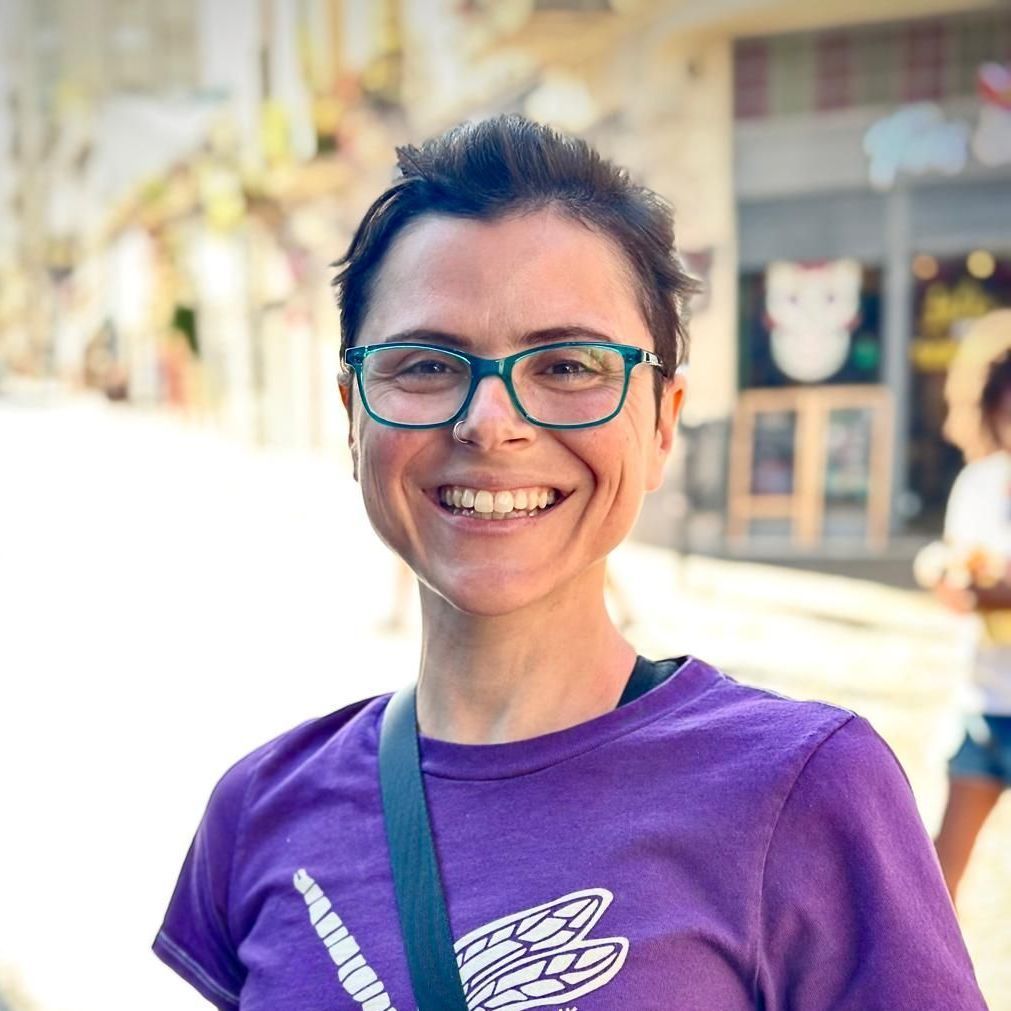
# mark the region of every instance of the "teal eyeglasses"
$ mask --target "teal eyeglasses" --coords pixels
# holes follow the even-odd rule
[[[376,422],[396,428],[423,429],[448,426],[464,416],[482,379],[500,376],[518,413],[533,425],[554,429],[580,429],[604,424],[622,411],[633,367],[642,364],[661,368],[662,362],[655,353],[633,346],[600,341],[570,341],[537,346],[502,358],[486,358],[433,344],[389,343],[352,347],[344,353],[344,366],[354,372],[365,410]]]

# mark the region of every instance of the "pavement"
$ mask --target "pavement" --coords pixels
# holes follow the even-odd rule
[[[0,669],[4,670],[0,715],[4,824],[0,837],[0,985],[6,980],[40,1011],[197,1011],[208,1006],[148,953],[165,904],[211,786],[236,757],[303,719],[403,684],[416,673],[418,618],[412,603],[397,632],[386,621],[398,565],[371,534],[344,456],[258,450],[168,416],[35,386],[0,395]],[[835,576],[696,557],[630,544],[613,557],[613,608],[641,652],[656,655],[696,653],[743,679],[789,694],[837,702],[868,716],[903,761],[928,828],[936,829],[944,802],[944,761],[958,737],[957,700],[967,672],[966,627],[919,594]],[[1011,801],[1006,795],[982,835],[960,897],[960,919],[992,1011],[1011,1011]]]

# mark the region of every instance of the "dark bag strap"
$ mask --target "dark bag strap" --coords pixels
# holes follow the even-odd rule
[[[638,655],[631,675],[618,702],[618,708],[631,703],[652,689],[665,681],[675,672],[681,663],[682,659],[656,662],[652,662]]]
[[[394,693],[384,714],[380,730],[379,763],[381,793],[397,908],[414,994],[419,1011],[468,1011],[459,974],[448,913],[432,836],[421,771],[418,745],[415,686]],[[632,702],[671,675],[680,661],[653,664],[639,656],[618,706]]]
[[[397,906],[414,995],[419,1011],[467,1011],[439,869],[433,843],[422,777],[418,744],[415,688],[411,686],[396,693],[390,700],[382,720],[379,749],[380,788]]]

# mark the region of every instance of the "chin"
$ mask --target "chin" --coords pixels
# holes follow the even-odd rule
[[[483,571],[462,575],[456,571],[451,578],[432,578],[422,577],[427,587],[457,610],[470,615],[489,618],[500,617],[519,611],[544,598],[550,591],[548,587],[540,587],[537,580],[530,575],[494,573]]]

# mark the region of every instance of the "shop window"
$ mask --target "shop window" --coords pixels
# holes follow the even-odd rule
[[[749,483],[751,494],[757,496],[780,495],[792,495],[794,491],[795,457],[797,426],[797,410],[770,410],[756,415],[753,423],[752,460]]]
[[[949,75],[949,87],[953,94],[969,95],[975,91],[978,67],[992,58],[993,41],[992,26],[986,22],[966,21],[954,26],[950,36],[949,43],[952,60]]]
[[[794,115],[807,113],[811,110],[815,69],[815,55],[811,36],[798,34],[777,37],[771,42],[770,91],[771,112],[780,115]]]
[[[812,549],[831,543],[863,544],[870,549],[882,548],[888,541],[891,492],[891,459],[893,412],[890,391],[880,385],[804,387],[744,391],[736,408],[731,441],[728,495],[728,534],[731,545],[789,543],[795,548]]]
[[[854,102],[858,105],[891,105],[897,101],[897,90],[895,86],[895,68],[897,61],[896,55],[899,50],[898,29],[894,26],[886,26],[869,35],[854,34],[853,55],[855,65],[854,80]]]
[[[739,356],[741,395],[735,412],[731,445],[729,531],[731,542],[748,543],[786,539],[796,547],[812,548],[832,541],[880,546],[888,539],[892,408],[889,391],[881,385],[881,270],[849,258],[807,263],[780,261],[741,277]]]
[[[769,49],[766,40],[746,40],[738,44],[735,59],[735,114],[738,119],[747,119],[765,117],[769,112]]]
[[[832,32],[818,36],[816,44],[816,75],[815,84],[816,102],[818,110],[829,110],[845,108],[853,105],[855,95],[854,78],[853,39],[847,32]]]
[[[873,472],[873,452],[874,418],[871,411],[860,407],[837,407],[827,413],[825,431],[825,463],[823,487],[823,535],[826,540],[856,540],[868,535],[868,504],[871,492],[871,476]]]
[[[947,25],[939,20],[910,25],[906,34],[903,57],[903,72],[904,78],[903,99],[908,102],[939,100],[945,96],[947,41]]]
[[[1005,10],[964,13],[946,17],[745,39],[738,42],[735,49],[735,114],[740,120],[870,105],[895,106],[910,102],[935,101],[974,95],[977,69],[985,62],[1011,62],[1011,13]]]
[[[741,388],[771,388],[814,383],[828,385],[880,382],[881,336],[881,270],[848,259],[808,263],[776,262],[762,271],[742,274],[740,293],[739,379]]]

